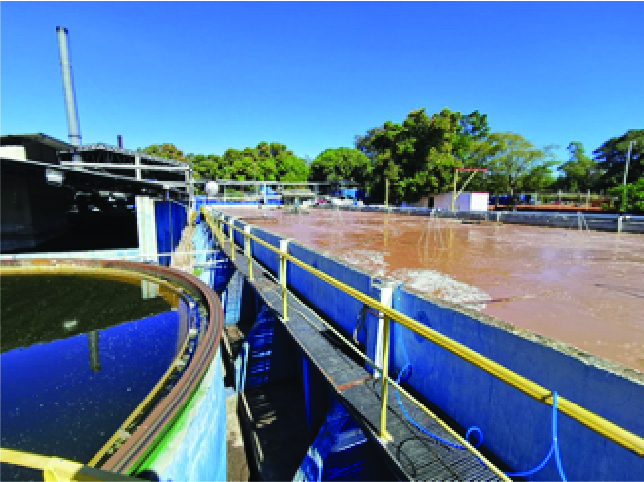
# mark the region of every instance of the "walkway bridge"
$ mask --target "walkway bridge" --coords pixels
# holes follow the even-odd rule
[[[237,315],[227,320],[228,352],[236,367],[257,463],[263,478],[287,478],[294,468],[279,458],[277,463],[264,455],[270,425],[280,425],[279,408],[271,404],[270,387],[278,387],[295,371],[302,384],[290,396],[304,399],[303,427],[323,427],[310,446],[298,473],[318,473],[321,478],[333,478],[324,466],[323,432],[330,433],[333,440],[341,439],[345,433],[323,416],[336,410],[333,403],[338,400],[395,478],[450,480],[529,478],[534,480],[577,479],[638,479],[644,471],[644,424],[629,400],[644,400],[643,380],[634,380],[590,366],[582,366],[576,359],[488,322],[487,317],[440,306],[421,299],[413,299],[399,287],[375,280],[314,252],[228,216],[202,209],[204,243],[214,243],[219,249],[219,262],[243,277],[246,292],[236,301],[226,294],[232,280],[220,269],[213,273],[213,283],[219,287],[226,311],[237,302]],[[607,403],[596,389],[609,386],[621,402]],[[252,404],[271,405],[268,418],[258,423],[256,415],[263,411]],[[404,312],[415,312],[415,319]]]

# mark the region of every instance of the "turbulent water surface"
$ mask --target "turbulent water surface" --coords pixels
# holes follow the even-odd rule
[[[579,231],[576,226],[566,229],[536,227],[516,225],[469,224],[426,217],[313,209],[296,215],[284,210],[226,207],[227,213],[299,242],[376,275],[385,275],[401,280],[410,288],[477,309],[520,327],[566,342],[590,353],[644,371],[644,236],[635,234]]]

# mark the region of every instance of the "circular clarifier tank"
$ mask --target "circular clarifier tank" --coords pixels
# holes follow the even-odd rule
[[[58,457],[115,472],[128,473],[160,441],[198,386],[214,356],[221,334],[223,318],[218,298],[208,287],[192,276],[170,269],[146,264],[110,261],[48,260],[2,261],[0,283],[0,388],[2,396],[0,411],[2,448]],[[0,480],[37,480],[42,478],[42,472],[2,463]]]

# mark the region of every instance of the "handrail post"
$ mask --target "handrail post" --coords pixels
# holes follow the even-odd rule
[[[228,222],[227,222],[229,229],[230,251],[231,260],[234,261],[235,259],[235,253],[234,232],[234,218],[230,218],[232,219]]]
[[[381,360],[382,360],[384,343],[384,313],[379,310],[376,331],[377,329],[376,336],[374,354],[374,359],[378,368],[382,369]],[[393,302],[394,292],[398,290],[399,283],[392,280],[390,281],[383,281],[378,288],[379,292],[379,302],[389,308],[393,308]],[[378,372],[374,370],[374,377],[377,378],[380,376]]]
[[[279,272],[279,279],[281,287],[282,293],[282,298],[283,320],[286,321],[288,320],[287,307],[287,279],[286,275],[287,269],[287,263],[286,259],[284,255],[288,253],[288,239],[280,239]]]
[[[384,341],[383,346],[381,385],[381,396],[380,419],[380,427],[379,438],[381,442],[385,443],[392,440],[391,435],[387,432],[386,425],[387,406],[388,394],[388,364],[389,360],[390,334],[390,317],[385,314],[383,322]]]
[[[244,225],[245,250],[245,254],[248,259],[248,276],[250,281],[253,281],[253,262],[251,244],[250,234],[251,230],[251,225]]]

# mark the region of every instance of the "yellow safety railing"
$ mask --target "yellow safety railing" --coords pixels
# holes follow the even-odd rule
[[[410,395],[388,376],[389,340],[388,336],[390,320],[394,321],[455,354],[509,385],[538,401],[553,406],[553,392],[503,366],[460,343],[398,311],[381,303],[303,262],[253,235],[244,231],[244,244],[249,244],[251,240],[278,254],[280,261],[280,283],[282,287],[283,307],[283,316],[287,320],[286,281],[286,265],[287,261],[298,267],[355,299],[363,304],[380,312],[384,316],[383,358],[380,368],[362,353],[358,352],[382,376],[381,387],[380,437],[383,441],[389,437],[386,428],[386,405],[388,384],[392,384],[426,413],[436,419],[433,413]],[[584,426],[639,456],[644,458],[644,439],[563,397],[557,396],[557,410]],[[202,207],[202,212],[208,225],[214,230],[220,230],[220,234],[215,234],[220,241],[223,249],[223,226],[228,225],[229,231],[231,259],[234,259],[234,230],[243,231],[232,223],[227,221],[220,215],[215,221],[206,209]],[[496,474],[506,478],[505,474],[501,473],[468,443],[457,436],[468,449],[477,455]],[[449,432],[455,435],[450,428],[437,419]],[[248,262],[252,263],[250,256]]]
[[[73,481],[116,481],[137,480],[130,477],[85,466],[80,463],[55,457],[46,456],[4,448],[0,448],[0,462],[42,471],[44,482]]]
[[[177,354],[164,373],[147,395],[130,414],[117,430],[93,457],[87,465],[93,468],[119,440],[124,434],[128,434],[127,429],[149,406],[154,399],[174,372],[182,367],[182,360],[189,342],[189,335],[187,335],[181,347],[177,352]]]

